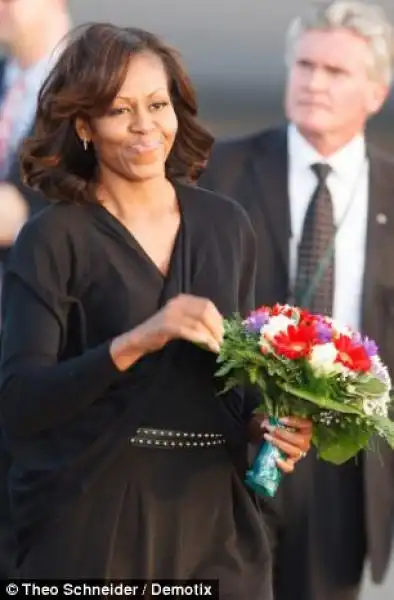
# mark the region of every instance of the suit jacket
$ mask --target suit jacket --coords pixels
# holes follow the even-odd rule
[[[206,170],[199,181],[200,185],[231,197],[243,205],[250,217],[257,235],[258,255],[256,294],[256,305],[288,302],[289,295],[289,267],[288,260],[291,229],[288,190],[288,157],[286,127],[262,132],[232,141],[219,142],[215,145]],[[362,303],[362,330],[378,343],[382,357],[394,376],[394,161],[367,144],[370,162],[369,205],[366,258]],[[379,452],[367,452],[363,462],[364,476],[364,509],[368,551],[371,562],[373,581],[380,582],[383,578],[388,564],[393,535],[394,495],[394,453],[383,443],[379,443]],[[382,224],[377,216],[380,212],[387,216],[387,224]],[[327,506],[327,511],[333,510],[333,506]]]

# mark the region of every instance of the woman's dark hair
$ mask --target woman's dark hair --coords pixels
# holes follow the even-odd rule
[[[92,191],[97,170],[97,161],[92,143],[85,152],[74,126],[78,117],[87,120],[105,115],[121,87],[126,76],[131,55],[144,52],[151,52],[160,57],[167,72],[171,97],[178,120],[178,130],[174,144],[166,163],[166,173],[169,178],[180,178],[195,182],[205,165],[214,139],[197,121],[197,103],[193,86],[180,61],[178,54],[152,34],[136,28],[123,28],[108,24],[94,24],[77,28],[68,44],[42,86],[39,94],[34,135],[25,142],[21,158],[22,177],[27,185],[42,192],[50,199],[79,202],[96,200]]]

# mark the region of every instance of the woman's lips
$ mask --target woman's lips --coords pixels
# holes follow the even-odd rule
[[[161,143],[160,141],[154,141],[150,142],[140,142],[129,146],[128,149],[130,152],[138,154],[142,154],[154,151],[160,148],[162,144]]]

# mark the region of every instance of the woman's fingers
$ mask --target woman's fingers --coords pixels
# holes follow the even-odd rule
[[[220,352],[220,346],[217,340],[213,335],[211,330],[206,327],[203,323],[189,317],[183,317],[181,321],[177,326],[176,331],[176,337],[186,340],[193,343],[201,345],[216,353]]]
[[[291,431],[285,428],[278,427],[274,428],[272,427],[268,427],[268,431],[277,439],[281,440],[299,449],[304,452],[309,450],[311,442],[311,435],[307,432],[303,432]]]
[[[219,345],[222,343],[224,333],[223,318],[216,308],[212,302],[208,301],[202,301],[201,311],[198,315],[197,318],[207,330],[208,330]]]
[[[294,461],[290,459],[285,460],[283,459],[278,458],[276,461],[279,468],[287,474],[291,473],[294,471],[295,465]]]
[[[305,457],[311,446],[313,424],[310,420],[291,416],[281,418],[280,421],[281,426],[272,426],[266,418],[261,421],[261,427],[269,432],[264,434],[264,439],[273,444],[283,452],[286,457],[277,459],[277,463],[280,469],[286,473],[292,473],[297,462]]]
[[[274,435],[268,433],[264,434],[264,438],[273,444],[281,450],[294,461],[298,461],[305,456],[307,449],[298,445],[294,445]]]
[[[180,304],[185,314],[196,321],[197,323],[201,323],[210,333],[219,345],[222,343],[224,331],[223,318],[214,304],[205,298],[200,298],[193,296],[180,296]]]
[[[280,422],[287,427],[296,429],[303,432],[312,432],[313,424],[310,420],[298,417],[290,416],[286,417],[280,418]]]

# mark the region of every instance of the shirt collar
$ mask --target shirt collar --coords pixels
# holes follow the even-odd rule
[[[366,153],[366,147],[364,135],[358,135],[332,155],[328,157],[322,157],[309,143],[300,133],[293,123],[288,126],[288,144],[289,158],[293,167],[298,170],[302,170],[309,169],[312,164],[321,162],[329,164],[336,175],[344,179],[348,179],[359,165],[360,166],[365,159]]]
[[[27,88],[36,87],[38,82],[39,86],[49,72],[59,54],[59,50],[50,54],[45,56],[36,63],[26,69],[22,69],[19,65],[16,60],[12,59],[8,61],[5,68],[4,81],[6,89],[13,85],[16,80],[20,77],[23,77],[24,83]]]

